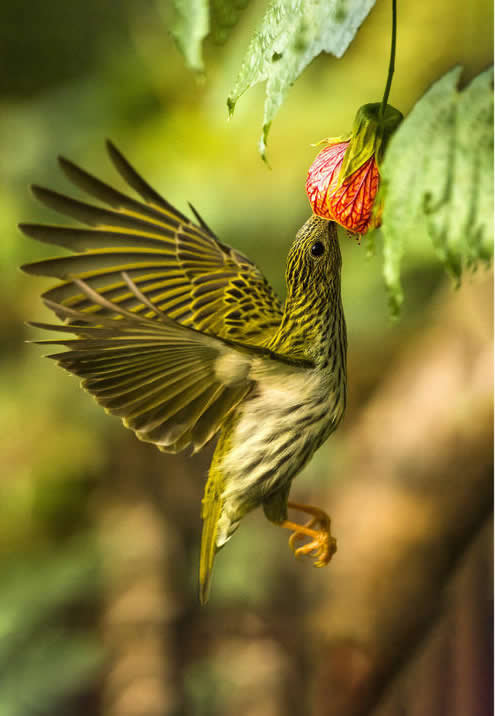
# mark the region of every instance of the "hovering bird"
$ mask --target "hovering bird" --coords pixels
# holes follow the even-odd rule
[[[61,156],[60,168],[74,184],[104,205],[98,207],[34,185],[31,191],[44,205],[87,226],[83,227],[23,223],[19,228],[31,238],[70,249],[74,254],[23,265],[28,274],[56,277],[60,282],[42,295],[45,303],[64,323],[54,325],[36,322],[31,325],[61,333],[61,337],[37,342],[64,345],[67,350],[48,356],[82,379],[81,385],[110,413],[118,416],[141,440],[155,444],[161,451],[175,453],[191,446],[194,453],[219,434],[202,502],[203,527],[200,562],[200,600],[207,603],[215,554],[229,540],[246,513],[261,505],[269,521],[293,531],[289,542],[296,555],[313,555],[317,567],[328,563],[336,549],[328,515],[320,509],[288,501],[292,480],[340,423],[346,405],[346,330],[341,298],[341,258],[335,224],[312,214],[297,234],[288,254],[286,273],[287,297],[283,305],[254,263],[240,252],[220,242],[193,207],[196,224],[170,205],[134,169],[112,143],[107,142],[109,157],[123,179],[143,200],[137,200],[109,186]],[[288,507],[310,515],[310,521],[303,525],[288,520]]]

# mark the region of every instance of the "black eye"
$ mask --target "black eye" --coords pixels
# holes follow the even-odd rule
[[[311,253],[313,257],[317,257],[321,256],[324,253],[325,249],[323,242],[317,241],[311,247]]]

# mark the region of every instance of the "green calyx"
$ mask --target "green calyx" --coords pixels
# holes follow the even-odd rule
[[[399,125],[403,118],[402,112],[387,104],[381,113],[381,103],[369,103],[360,107],[356,115],[348,146],[343,161],[338,180],[339,186],[374,155],[378,166],[381,163],[388,141]]]

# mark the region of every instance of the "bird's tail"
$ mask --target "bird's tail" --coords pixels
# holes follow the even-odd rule
[[[223,501],[218,495],[215,500],[210,498],[207,490],[203,504],[203,524],[200,559],[200,572],[199,576],[200,584],[200,601],[203,606],[207,603],[209,596],[213,569],[215,557],[217,550],[216,541],[218,529],[218,524],[221,514],[223,506]]]

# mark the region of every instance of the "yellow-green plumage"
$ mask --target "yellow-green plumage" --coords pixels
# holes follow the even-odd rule
[[[43,295],[46,303],[66,324],[37,326],[77,335],[43,342],[64,344],[69,350],[51,356],[65,368],[81,377],[83,385],[109,413],[116,415],[143,440],[154,443],[163,451],[177,452],[191,446],[195,452],[220,432],[203,499],[203,532],[200,569],[201,599],[206,602],[215,554],[230,537],[244,515],[261,504],[268,518],[281,524],[287,517],[287,501],[292,479],[338,424],[345,408],[346,335],[340,293],[340,253],[334,224],[312,215],[299,232],[287,260],[287,298],[283,307],[257,267],[239,252],[219,242],[194,209],[198,225],[183,216],[154,191],[109,142],[109,155],[121,175],[145,202],[137,201],[101,182],[63,158],[59,162],[71,181],[108,207],[93,206],[35,186],[34,194],[46,205],[86,224],[89,228],[24,224],[20,228],[32,238],[71,249],[76,254],[37,262],[23,267],[27,273],[54,276],[62,281]]]

